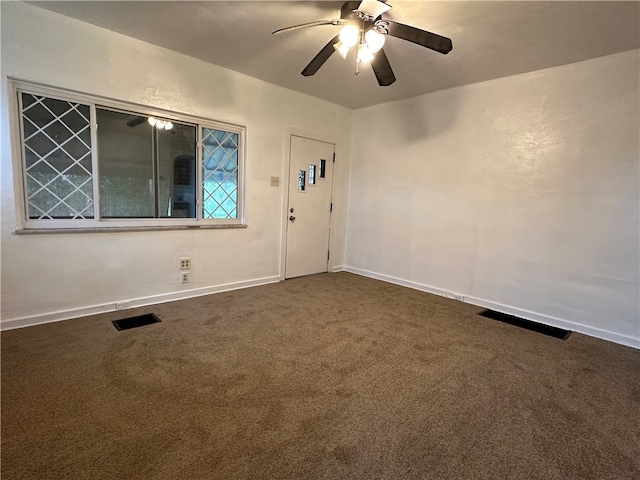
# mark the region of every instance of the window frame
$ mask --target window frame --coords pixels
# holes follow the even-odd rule
[[[21,233],[51,231],[91,231],[202,228],[222,228],[245,227],[245,198],[246,126],[177,112],[154,107],[27,81],[8,77],[10,113],[9,120],[11,137],[15,208],[16,212],[16,232]],[[97,137],[96,108],[106,109],[123,113],[138,114],[157,117],[196,127],[196,218],[152,218],[104,219],[100,217],[99,148]],[[90,111],[91,152],[94,219],[29,219],[28,210],[26,158],[22,112],[22,93],[89,105]],[[238,180],[237,187],[236,218],[203,218],[203,176],[202,172],[203,152],[203,132],[205,128],[225,131],[238,134]]]

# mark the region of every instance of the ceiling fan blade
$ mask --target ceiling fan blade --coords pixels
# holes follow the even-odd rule
[[[333,45],[339,41],[339,35],[336,35],[333,39],[329,41],[311,61],[304,69],[301,73],[304,76],[310,76],[315,74],[318,70],[330,57],[335,51]]]
[[[336,26],[346,23],[344,20],[338,19],[330,19],[326,20],[322,20],[296,25],[275,30],[272,34],[276,34],[288,31],[290,31],[313,26],[332,25]]]
[[[374,18],[378,18],[378,17],[392,8],[391,6],[382,1],[376,0],[362,0],[360,4],[357,9],[359,11]]]
[[[387,57],[383,49],[382,49],[375,53],[371,65],[378,82],[380,86],[388,86],[395,82],[396,80],[395,76],[392,69]]]
[[[128,118],[127,123],[126,121],[127,126],[132,127],[136,126],[146,121],[147,119],[146,117],[138,116],[132,116]]]
[[[438,35],[434,33],[396,22],[388,20],[379,20],[373,25],[378,32],[387,34],[394,37],[400,38],[436,51],[443,54],[449,53],[452,49],[452,42],[449,38]]]

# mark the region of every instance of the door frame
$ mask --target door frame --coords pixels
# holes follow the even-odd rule
[[[288,208],[290,195],[289,188],[291,161],[291,136],[303,137],[312,140],[333,144],[336,163],[333,164],[331,184],[331,200],[333,203],[336,172],[336,165],[338,161],[340,151],[337,139],[331,135],[289,127],[286,130],[284,141],[285,146],[284,151],[283,171],[280,184],[282,193],[281,200],[281,239],[280,264],[279,268],[280,274],[280,281],[284,281],[286,272],[286,257],[288,237],[287,233],[288,221]],[[334,215],[332,214],[330,218],[329,229],[329,247],[330,257],[327,263],[327,271],[332,271],[330,267],[332,259],[333,229]]]

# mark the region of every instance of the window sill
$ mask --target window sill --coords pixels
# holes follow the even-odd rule
[[[14,230],[16,235],[48,234],[69,233],[103,233],[126,232],[156,231],[193,230],[224,229],[231,229],[248,228],[247,224],[226,224],[224,225],[216,224],[210,225],[178,225],[156,226],[107,227],[83,228],[33,228]]]

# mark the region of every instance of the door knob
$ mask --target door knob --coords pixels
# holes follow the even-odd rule
[[[291,222],[295,221],[295,219],[296,217],[292,215],[289,217],[289,219]]]

